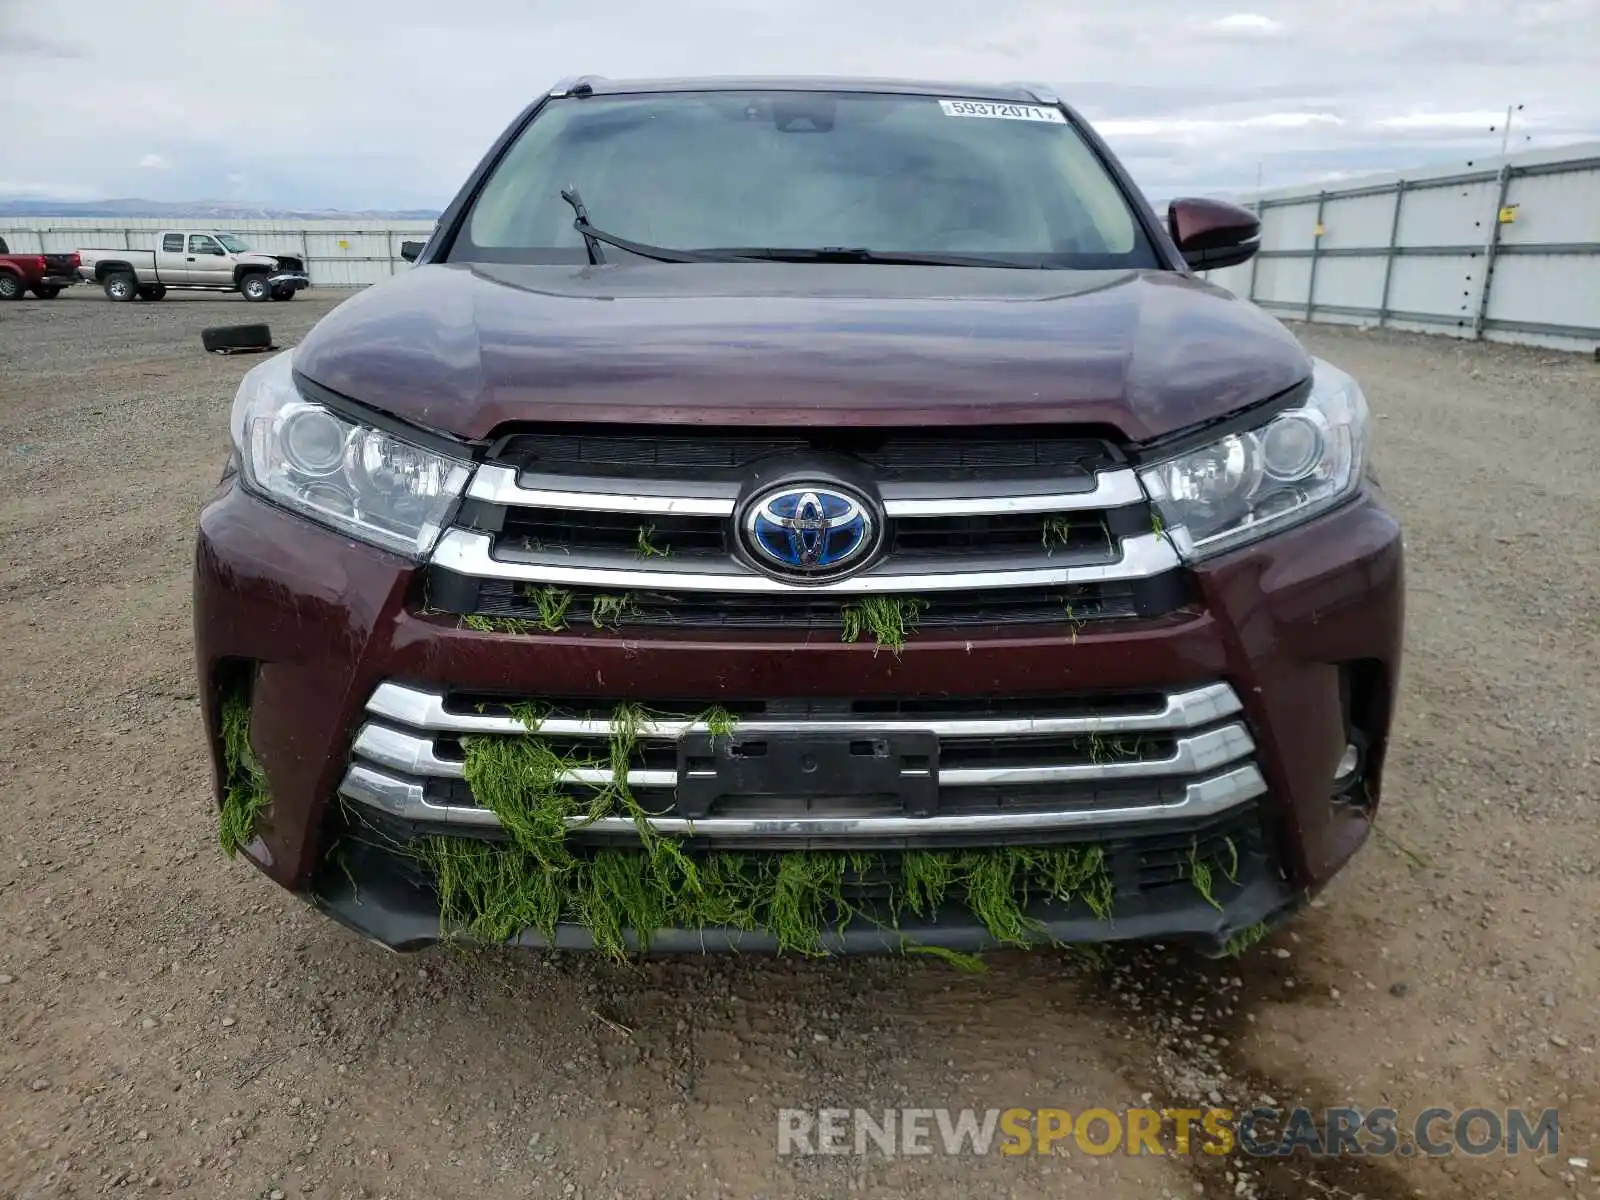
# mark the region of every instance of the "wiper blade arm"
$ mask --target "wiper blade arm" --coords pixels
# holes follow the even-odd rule
[[[599,265],[605,263],[604,255],[600,245],[601,240],[593,235],[586,208],[577,189],[574,187],[560,190],[560,197],[573,208],[575,215],[574,226],[583,238],[590,265]]]
[[[724,247],[693,250],[677,250],[633,241],[602,230],[593,225],[578,190],[574,187],[560,190],[560,197],[573,208],[575,215],[573,225],[583,238],[590,265],[606,263],[601,244],[609,245],[643,258],[669,263],[735,262],[744,261],[850,263],[978,267],[1020,269],[1042,269],[1041,264],[1022,263],[978,255],[882,251],[861,247],[836,246],[791,248],[785,247]]]
[[[724,252],[681,251],[637,242],[598,229],[591,223],[586,209],[576,188],[567,188],[560,192],[561,198],[573,207],[575,214],[574,227],[584,239],[590,263],[597,266],[605,261],[600,244],[610,245],[635,255],[656,261],[670,263],[692,263],[737,260],[737,256]]]

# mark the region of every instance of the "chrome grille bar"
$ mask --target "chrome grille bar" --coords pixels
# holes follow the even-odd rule
[[[1150,578],[1179,567],[1179,559],[1168,539],[1153,532],[1122,539],[1119,559],[1108,562],[961,571],[930,562],[925,569],[898,569],[892,561],[833,583],[810,585],[790,584],[746,569],[733,559],[709,560],[695,570],[668,570],[642,566],[584,565],[580,556],[530,555],[514,560],[496,557],[491,535],[453,527],[443,535],[431,558],[434,565],[468,576],[559,585],[664,592],[713,592],[739,594],[801,594],[846,595],[952,592],[978,589],[1048,587]]]
[[[695,820],[673,817],[650,817],[650,825],[659,832],[725,838],[888,838],[946,834],[986,835],[1051,831],[1201,818],[1222,813],[1266,792],[1264,781],[1256,765],[1247,764],[1186,786],[1183,799],[1174,803],[1080,809],[1055,812],[1004,812],[924,816],[749,818],[712,817]],[[431,804],[422,784],[398,778],[359,763],[351,766],[340,788],[342,796],[402,819],[481,829],[498,828],[500,819],[488,808]],[[581,817],[568,818],[568,828],[620,835],[638,832],[633,817],[610,816],[592,820]]]
[[[511,467],[487,463],[478,469],[466,492],[469,498],[510,507],[530,507],[653,515],[671,514],[727,517],[733,514],[740,488],[737,482],[617,480],[556,475],[520,475]],[[933,485],[884,484],[881,489],[888,517],[896,518],[992,515],[1010,513],[1035,513],[1110,508],[1141,502],[1145,497],[1134,471],[1125,468],[1095,473],[1093,488],[1065,491],[1041,482],[1038,491],[1019,486],[1014,491],[964,497],[924,495]]]
[[[1177,739],[1172,753],[1162,758],[1135,758],[1098,762],[1011,766],[939,767],[938,786],[953,787],[1082,782],[1106,782],[1204,773],[1252,754],[1254,747],[1251,737],[1242,724],[1233,724]],[[355,757],[422,777],[454,779],[464,777],[464,762],[438,756],[431,736],[414,734],[369,722],[359,732],[354,745]],[[676,771],[628,771],[628,784],[640,787],[676,787],[678,780]],[[566,778],[568,782],[604,785],[613,781],[610,769],[574,768]]]
[[[782,719],[760,718],[741,720],[736,729],[745,734],[794,732],[884,734],[908,730],[928,731],[941,736],[986,737],[1083,734],[1118,734],[1180,730],[1204,726],[1239,712],[1242,704],[1228,684],[1216,683],[1168,695],[1159,708],[1134,712],[1116,712],[1077,716],[924,718],[920,717],[812,719],[803,717]],[[516,717],[449,710],[443,693],[386,682],[378,686],[366,707],[371,715],[420,730],[454,733],[525,734],[531,731]],[[609,719],[546,717],[537,730],[547,736],[608,738],[612,729]],[[704,721],[649,717],[640,720],[636,731],[641,738],[676,738],[690,732],[710,732]]]
[[[739,722],[731,737],[803,733],[872,736],[914,731],[957,740],[940,754],[959,754],[959,738],[977,738],[1005,753],[1004,761],[938,761],[936,783],[949,810],[920,817],[874,809],[871,797],[854,813],[845,795],[831,798],[832,811],[820,816],[796,800],[793,817],[783,811],[693,819],[668,810],[652,822],[662,831],[730,838],[815,838],[1044,831],[1211,814],[1246,801],[1265,791],[1239,698],[1229,684],[1213,682],[1170,693],[1139,709],[1058,715],[827,717],[752,718]],[[440,793],[459,795],[466,764],[439,740],[465,735],[505,738],[548,737],[592,742],[596,755],[568,769],[562,781],[575,787],[601,788],[616,782],[604,754],[613,724],[601,716],[549,716],[532,729],[510,714],[451,710],[446,691],[385,682],[372,693],[341,793],[355,802],[408,819],[483,829],[498,825],[492,811],[478,804],[440,802]],[[635,731],[640,741],[660,748],[685,735],[711,733],[704,720],[681,715],[644,717]],[[669,793],[685,782],[675,766],[628,768],[625,781],[630,788]],[[1051,737],[1160,737],[1162,747],[1109,744],[1103,757],[1088,747],[1064,751]],[[618,816],[573,824],[603,832],[627,833],[633,818]],[[998,803],[982,789],[1000,789]]]

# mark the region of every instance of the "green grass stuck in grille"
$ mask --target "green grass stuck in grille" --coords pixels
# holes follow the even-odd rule
[[[219,815],[219,840],[223,850],[230,858],[253,839],[258,820],[270,801],[265,775],[250,745],[250,703],[245,693],[239,689],[223,697],[220,714],[225,780]]]
[[[902,651],[910,634],[915,631],[921,615],[928,607],[928,602],[919,598],[870,596],[845,604],[841,608],[841,641],[854,643],[870,637],[876,648],[887,648],[897,655]]]
[[[599,950],[620,958],[628,953],[629,940],[644,949],[657,929],[721,927],[769,934],[784,953],[821,954],[825,933],[859,919],[893,932],[906,915],[929,916],[946,901],[959,901],[1003,944],[1023,946],[1048,941],[1044,927],[1026,911],[1035,900],[1081,901],[1102,919],[1111,919],[1112,879],[1100,847],[1025,846],[876,853],[819,851],[687,854],[679,838],[656,831],[625,781],[640,731],[652,714],[636,704],[617,708],[603,754],[562,756],[538,733],[542,713],[518,713],[530,736],[464,738],[465,775],[478,801],[496,813],[511,840],[501,843],[435,837],[419,844],[418,853],[436,877],[445,931],[496,942],[530,929],[552,938],[558,924],[576,924],[588,930]],[[611,816],[629,817],[638,828],[639,846],[582,851],[569,840],[569,823]],[[585,795],[563,785],[564,773],[577,768],[611,769],[614,781]],[[697,717],[716,737],[734,734],[734,715],[713,707]],[[861,877],[878,883],[879,896],[868,909],[852,899],[851,884]],[[974,965],[969,955],[937,955],[960,966]],[[932,952],[907,938],[901,947],[909,952]]]
[[[657,929],[717,927],[770,934],[780,951],[808,955],[824,954],[823,935],[859,919],[895,931],[904,915],[927,916],[948,899],[964,903],[999,943],[1023,947],[1049,941],[1044,927],[1024,910],[1029,900],[1084,901],[1103,919],[1110,919],[1112,888],[1099,847],[1010,847],[955,851],[909,851],[894,856],[855,852],[811,851],[752,854],[714,852],[690,858],[666,838],[647,848],[601,849],[589,855],[551,854],[548,843],[531,852],[518,835],[529,827],[522,823],[511,845],[437,837],[421,843],[419,853],[434,873],[442,902],[441,925],[479,940],[501,941],[530,928],[551,939],[559,923],[583,926],[601,951],[620,959],[628,955],[628,933],[643,950]],[[858,875],[887,883],[887,895],[867,910],[851,900],[848,886]],[[929,950],[908,937],[902,948],[912,953]]]

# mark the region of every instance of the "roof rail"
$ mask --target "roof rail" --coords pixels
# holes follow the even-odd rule
[[[552,86],[548,93],[551,98],[561,98],[571,95],[580,96],[592,93],[594,83],[604,81],[604,76],[590,74],[578,76],[565,77]]]
[[[1041,104],[1054,105],[1061,103],[1060,97],[1055,89],[1043,84],[1023,82],[1016,82],[1009,85],[1017,87],[1031,95],[1035,101]]]

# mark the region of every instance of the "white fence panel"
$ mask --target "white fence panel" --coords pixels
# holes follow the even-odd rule
[[[1546,174],[1523,178],[1513,178],[1507,202],[1515,206],[1513,223],[1501,227],[1501,240],[1504,245],[1582,243],[1600,242],[1600,170],[1562,174]]]
[[[1251,298],[1264,305],[1275,305],[1287,307],[1304,306],[1310,280],[1310,260],[1298,258],[1275,258],[1258,262]]]
[[[1336,309],[1361,307],[1365,298],[1382,288],[1382,279],[1386,264],[1386,256],[1364,255],[1332,258],[1319,263],[1313,308],[1324,307]]]
[[[1393,217],[1394,195],[1377,194],[1343,198],[1329,196],[1324,205],[1323,219],[1324,233],[1316,243],[1323,249],[1344,249],[1369,248],[1386,244]],[[1304,247],[1309,250],[1312,244],[1309,239]]]
[[[1262,220],[1262,250],[1250,264],[1210,274],[1212,280],[1284,317],[1378,325],[1465,337],[1525,342],[1586,351],[1600,347],[1600,142],[1475,162],[1465,171],[1441,169],[1270,192],[1243,200]]]
[[[1449,247],[1484,244],[1493,220],[1498,189],[1495,181],[1491,179],[1462,186],[1413,187],[1404,194],[1395,244],[1404,247]]]
[[[1263,245],[1270,244],[1281,250],[1310,250],[1315,243],[1316,203],[1314,199],[1308,203],[1288,204],[1263,210],[1261,214]]]
[[[1513,254],[1500,258],[1496,264],[1487,315],[1492,329],[1493,323],[1576,327],[1580,329],[1600,329],[1600,261],[1591,255]],[[1565,286],[1569,277],[1587,272],[1589,287],[1570,291]]]
[[[1471,325],[1481,284],[1476,277],[1481,270],[1482,259],[1466,256],[1426,255],[1422,256],[1402,256],[1394,260],[1388,309],[1391,315],[1403,315],[1407,320],[1435,319],[1443,326]]]

